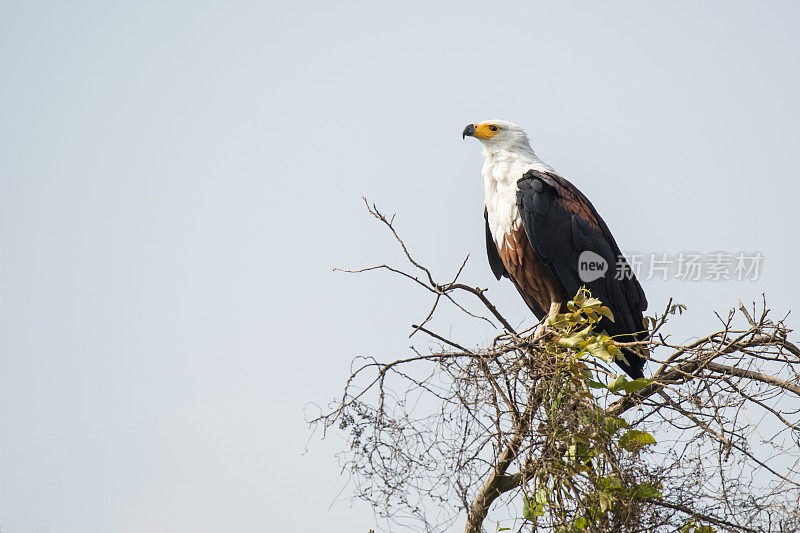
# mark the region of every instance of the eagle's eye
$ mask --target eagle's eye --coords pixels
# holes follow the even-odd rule
[[[494,132],[498,130],[498,127],[494,125],[490,125],[489,128],[490,130]]]

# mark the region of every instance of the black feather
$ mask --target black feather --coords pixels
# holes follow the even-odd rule
[[[508,277],[508,275],[493,239],[488,221],[488,217],[485,211],[485,222],[486,244],[488,260],[492,271],[496,279],[500,280],[503,276]]]
[[[599,327],[623,343],[644,338],[642,313],[648,306],[641,286],[622,255],[609,229],[587,198],[570,182],[557,175],[530,170],[518,181],[517,202],[525,231],[535,252],[571,297],[584,285],[612,311],[615,320],[602,319]],[[603,258],[608,268],[602,277],[588,282],[581,281],[578,263],[580,254],[589,250]],[[619,360],[617,364],[633,378],[643,377],[644,359],[633,351],[625,350],[627,362]]]

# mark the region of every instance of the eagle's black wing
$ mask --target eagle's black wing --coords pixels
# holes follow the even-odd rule
[[[488,214],[485,208],[484,212],[486,240],[486,245],[488,260],[492,271],[496,278],[496,279],[500,280],[502,276],[508,277],[508,274],[505,268],[493,238],[488,221]]]
[[[607,226],[587,198],[568,181],[554,174],[530,170],[518,182],[517,203],[526,233],[533,249],[570,296],[575,295],[581,286],[585,286],[613,312],[614,323],[604,318],[599,327],[624,342],[642,338],[643,324],[642,313],[648,306],[641,286],[625,260]],[[579,270],[579,258],[583,252],[591,252],[600,256],[607,266],[605,273],[597,279],[584,281]],[[642,377],[643,358],[631,352],[625,352],[630,365],[618,360],[619,366],[632,377]]]

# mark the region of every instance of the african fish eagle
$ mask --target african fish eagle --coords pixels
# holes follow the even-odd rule
[[[613,312],[614,321],[603,318],[598,327],[619,341],[628,342],[644,338],[643,312],[647,307],[647,302],[642,288],[623,256],[610,231],[589,200],[571,183],[537,157],[523,128],[507,121],[492,120],[467,125],[462,135],[476,138],[482,142],[484,161],[482,172],[484,180],[486,241],[489,264],[496,278],[507,277],[512,281],[525,302],[539,320],[556,313],[584,285]],[[615,362],[632,378],[643,377],[644,357],[632,351],[624,350],[624,360],[619,358]]]

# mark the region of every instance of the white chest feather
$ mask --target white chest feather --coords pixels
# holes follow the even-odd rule
[[[505,235],[518,228],[521,222],[516,202],[517,182],[528,170],[535,170],[552,173],[553,169],[537,158],[533,152],[523,154],[506,151],[497,152],[486,153],[482,172],[484,180],[485,192],[485,206],[487,211],[489,227],[495,242],[498,246],[502,246]]]

